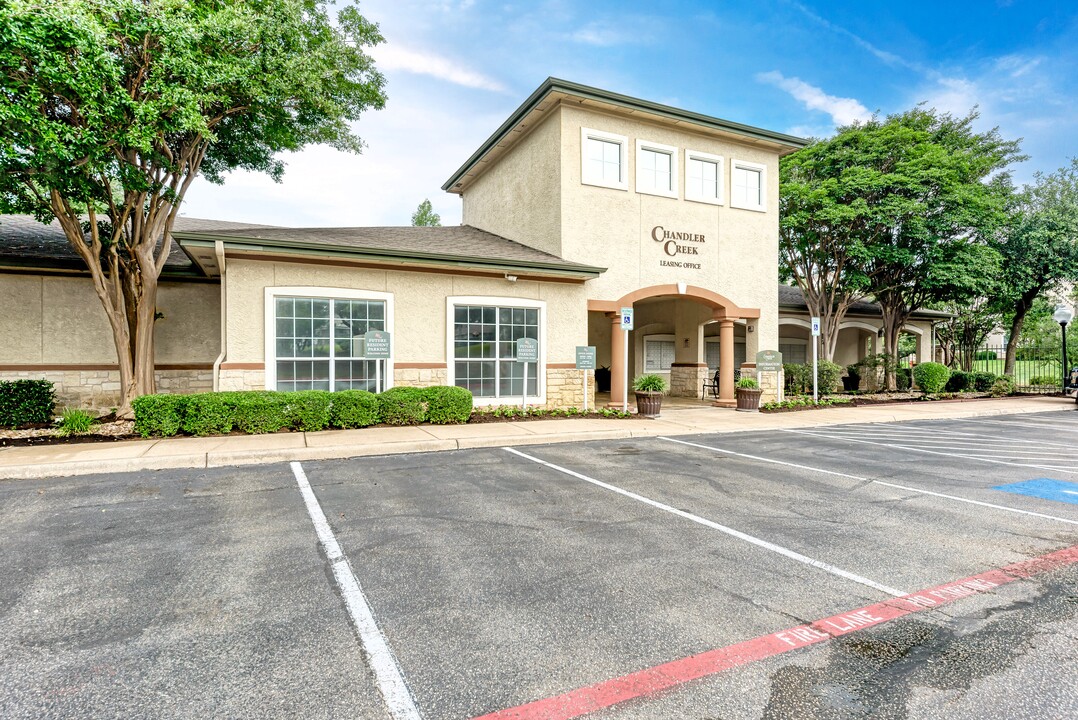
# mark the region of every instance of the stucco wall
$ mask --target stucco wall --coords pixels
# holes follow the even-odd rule
[[[231,261],[228,266],[227,296],[228,320],[228,343],[226,363],[259,363],[265,361],[265,288],[292,286],[376,291],[392,294],[394,305],[394,363],[446,363],[446,298],[453,296],[487,296],[511,301],[515,298],[544,301],[546,305],[547,338],[546,361],[550,364],[575,362],[575,346],[587,344],[587,310],[585,289],[582,285],[565,283],[510,282],[502,278],[456,276],[431,273],[250,261]]]
[[[463,224],[475,226],[555,255],[561,255],[559,187],[560,169],[559,165],[560,125],[555,118],[547,117],[515,145],[512,150],[494,161],[473,184],[465,188],[462,219]]]
[[[0,316],[0,365],[116,364],[116,356],[111,333],[104,311],[88,278],[17,275],[0,275],[0,305],[6,309]],[[165,282],[160,285],[157,308],[165,316],[155,324],[157,364],[184,363],[212,363],[219,353],[220,321],[220,288],[214,283],[185,283]]]

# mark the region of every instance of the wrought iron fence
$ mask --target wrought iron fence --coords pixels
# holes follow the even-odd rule
[[[1016,350],[1014,367],[1011,375],[1019,391],[1039,393],[1060,393],[1063,381],[1062,356],[1060,344],[1054,345],[1020,345]],[[978,372],[988,372],[998,375],[1005,374],[1006,346],[985,346],[977,350],[970,358],[961,353],[955,360],[956,369]],[[1068,348],[1068,368],[1075,367],[1078,351],[1073,352]]]

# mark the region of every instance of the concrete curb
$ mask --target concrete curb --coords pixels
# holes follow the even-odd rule
[[[787,414],[776,414],[773,422],[755,422],[737,427],[703,427],[666,418],[660,427],[649,427],[643,421],[633,421],[631,427],[527,435],[513,434],[450,439],[406,440],[361,444],[316,446],[247,450],[211,450],[206,452],[145,456],[156,443],[147,444],[137,456],[126,458],[41,463],[0,467],[0,479],[27,479],[179,469],[194,469],[387,455],[434,452],[495,447],[531,445],[683,435],[721,434],[773,430],[785,427],[806,428],[860,423],[865,424],[937,419],[961,419],[1058,411],[1075,411],[1075,406],[1061,407],[1027,406],[950,412],[941,417],[926,417],[915,412],[879,414],[873,417],[821,417],[818,422],[791,425],[779,419]],[[829,413],[828,409],[810,412]],[[755,415],[758,420],[767,415]]]

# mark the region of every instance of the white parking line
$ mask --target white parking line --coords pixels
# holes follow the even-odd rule
[[[794,560],[896,597],[906,596],[906,592],[885,585],[807,556],[690,513],[565,468],[519,451],[507,446],[504,450],[523,458],[621,495],[724,533]]]
[[[338,585],[381,693],[391,716],[396,720],[421,720],[421,716],[406,684],[400,668],[373,616],[371,609],[351,568],[332,531],[300,463],[292,462],[291,467],[320,542],[329,561]]]
[[[802,469],[814,472],[838,476],[918,493],[1019,514],[1028,515],[1075,525],[1078,525],[1078,521],[1046,514],[1009,507],[911,487],[800,464],[736,452],[725,449],[676,439],[659,435],[658,439],[739,457],[775,464]]]
[[[1046,425],[1042,423],[1034,423],[1018,421],[1003,421],[980,418],[976,420],[976,424],[987,423],[1002,425],[1018,426],[1023,427],[1032,427],[1044,430]],[[1062,431],[1071,432],[1078,432],[1078,426],[1072,427],[1062,427],[1056,424],[1055,428]]]
[[[901,445],[829,435],[822,433],[790,429],[781,429],[782,432],[807,435],[816,437],[836,439],[848,442],[872,445],[942,456],[976,460],[989,463],[1048,470],[1078,475],[1078,471],[1061,467],[1041,464],[1018,463],[982,457],[976,455],[942,452],[925,449],[909,445]]]

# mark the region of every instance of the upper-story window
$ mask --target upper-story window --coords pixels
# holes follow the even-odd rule
[[[677,198],[678,193],[677,180],[678,150],[674,147],[637,139],[636,180],[636,192]]]
[[[627,186],[627,154],[628,138],[622,136],[582,127],[581,136],[582,160],[582,183],[586,184],[625,190]]]
[[[686,150],[685,199],[700,202],[715,204],[723,204],[723,170],[724,162],[723,157],[693,150]]]
[[[766,211],[766,165],[737,160],[732,160],[732,176],[731,207],[760,211]]]

